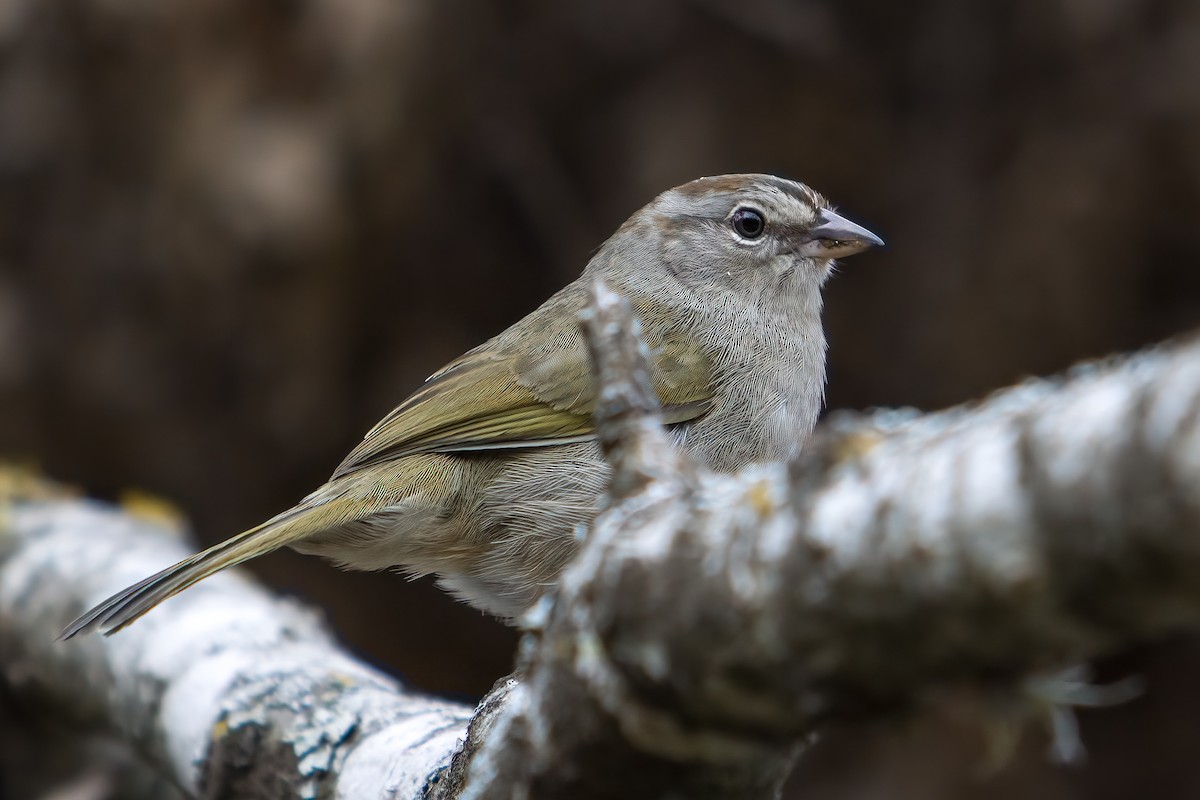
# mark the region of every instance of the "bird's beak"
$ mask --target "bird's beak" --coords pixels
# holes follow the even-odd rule
[[[865,228],[829,210],[821,210],[818,215],[818,223],[808,231],[809,240],[800,246],[799,251],[802,255],[819,258],[837,258],[855,254],[875,246],[881,246],[885,243],[881,238]]]

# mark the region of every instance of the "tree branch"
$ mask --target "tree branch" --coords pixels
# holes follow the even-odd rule
[[[88,501],[44,498],[7,504],[0,532],[0,661],[5,679],[26,702],[37,702],[68,722],[114,730],[191,797],[299,798],[324,797],[415,797],[450,757],[470,715],[470,708],[421,696],[339,651],[314,615],[288,601],[276,599],[238,574],[219,575],[163,606],[121,635],[59,642],[56,634],[76,614],[118,589],[186,555],[182,542],[165,537],[161,527]]]
[[[825,722],[909,708],[932,688],[947,683],[989,684],[1071,664],[1126,643],[1200,624],[1200,341],[1079,368],[1064,380],[1028,382],[978,405],[927,416],[897,412],[833,418],[798,464],[753,466],[734,476],[705,473],[669,449],[651,421],[642,364],[629,364],[630,315],[614,297],[600,289],[589,331],[604,391],[597,417],[614,469],[615,502],[594,524],[582,552],[569,568],[539,634],[526,643],[522,686],[501,710],[464,773],[467,798],[509,796],[512,780],[519,796],[604,797],[663,797],[668,784],[690,797],[770,797],[800,742]]]
[[[833,416],[797,464],[751,466],[735,475],[709,474],[674,449],[659,426],[632,315],[618,298],[598,287],[587,327],[602,388],[597,416],[602,444],[614,468],[611,496],[556,593],[530,613],[516,680],[502,680],[465,729],[467,709],[415,695],[340,653],[312,617],[231,575],[204,582],[116,637],[58,644],[52,634],[85,606],[181,555],[181,548],[111,510],[78,501],[45,500],[10,503],[0,534],[0,660],[8,684],[52,702],[62,716],[113,726],[193,795],[239,797],[610,797],[771,797],[808,737],[830,721],[902,712],[945,684],[1016,686],[1030,674],[1063,667],[1128,643],[1200,624],[1200,340],[1076,369],[1064,379],[1028,382],[973,406],[925,416],[909,412]]]

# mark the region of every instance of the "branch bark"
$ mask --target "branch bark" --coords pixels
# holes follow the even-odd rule
[[[49,699],[63,715],[113,726],[197,797],[771,797],[809,737],[831,721],[902,712],[946,684],[1017,686],[1029,674],[1064,667],[1120,646],[1200,624],[1200,339],[1083,367],[1060,379],[1027,382],[976,405],[924,416],[909,411],[832,417],[797,464],[752,466],[733,476],[707,473],[673,449],[659,425],[632,317],[618,298],[598,288],[588,325],[601,387],[598,427],[614,472],[611,496],[555,596],[530,612],[517,673],[485,699],[466,730],[468,709],[419,696],[340,653],[312,617],[233,576],[214,577],[113,639],[57,644],[52,634],[85,606],[177,557],[181,548],[107,508],[62,500],[11,503],[0,531],[0,658],[9,684]]]
[[[598,421],[615,472],[609,508],[599,517],[525,649],[522,678],[483,735],[467,742],[470,763],[456,765],[463,797],[665,797],[771,797],[804,739],[832,720],[890,713],[915,705],[933,688],[950,683],[989,685],[1072,664],[1130,642],[1200,624],[1200,341],[1079,368],[1062,380],[1027,382],[976,406],[925,416],[907,412],[834,416],[798,464],[754,466],[736,475],[707,474],[673,450],[653,419],[652,395],[622,302],[600,289],[589,325],[603,391]]]
[[[315,615],[288,601],[277,599],[238,574],[215,576],[118,636],[58,642],[57,633],[73,616],[114,591],[188,554],[179,537],[166,537],[161,526],[82,499],[42,498],[7,503],[0,532],[0,666],[15,695],[82,729],[99,728],[114,731],[189,797],[215,798],[416,797],[449,758],[465,728],[471,709],[420,695],[341,652]]]

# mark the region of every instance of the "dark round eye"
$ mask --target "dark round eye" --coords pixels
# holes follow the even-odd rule
[[[765,230],[766,222],[761,212],[747,207],[742,207],[735,210],[731,217],[732,226],[739,236],[751,240],[759,238]]]

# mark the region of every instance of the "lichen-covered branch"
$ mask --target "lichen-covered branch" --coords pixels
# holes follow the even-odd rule
[[[0,663],[7,686],[67,718],[114,728],[193,796],[399,798],[771,798],[807,739],[830,721],[898,713],[946,685],[1017,687],[1028,675],[1055,670],[1135,641],[1200,626],[1200,339],[1077,369],[1061,380],[1028,382],[970,407],[924,416],[908,412],[833,416],[797,463],[753,466],[735,475],[711,474],[686,460],[660,428],[632,318],[619,299],[598,287],[588,326],[601,387],[598,417],[601,440],[615,469],[610,498],[556,592],[530,613],[516,678],[502,681],[472,717],[465,708],[420,697],[342,654],[310,615],[230,574],[207,580],[116,637],[57,643],[55,633],[81,609],[183,554],[181,546],[112,509],[73,500],[10,501],[0,524]]]
[[[486,738],[468,743],[470,763],[457,765],[466,798],[519,797],[629,797],[689,796],[770,797],[798,744],[825,722],[909,708],[938,685],[1016,683],[1022,675],[1059,668],[1126,643],[1200,624],[1200,345],[1197,341],[1077,369],[1064,380],[1029,382],[976,406],[927,416],[896,412],[831,419],[799,464],[753,466],[734,476],[704,473],[673,452],[654,424],[643,368],[632,354],[629,318],[617,297],[598,289],[590,330],[604,391],[597,416],[615,472],[613,503],[595,524],[523,657],[523,683],[497,712]]]
[[[0,524],[0,667],[15,696],[81,728],[98,727],[116,731],[162,773],[178,784],[187,796],[266,799],[332,797],[356,798],[413,797],[448,759],[470,716],[470,709],[417,694],[341,652],[312,613],[273,597],[238,574],[217,576],[167,604],[118,636],[59,641],[56,635],[73,616],[115,590],[186,555],[183,543],[165,536],[161,527],[95,503],[68,499],[24,500],[7,502]]]

